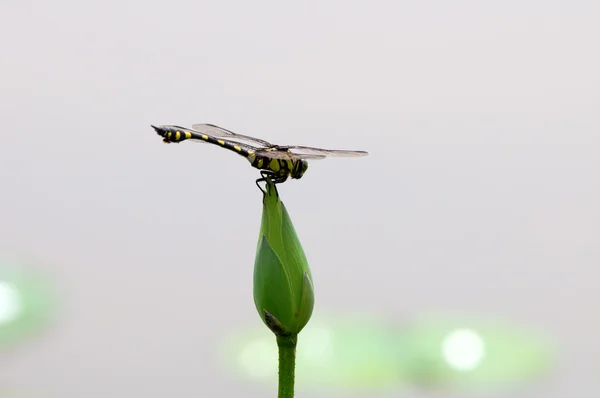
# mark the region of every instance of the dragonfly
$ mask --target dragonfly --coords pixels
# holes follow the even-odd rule
[[[320,148],[304,146],[288,146],[274,145],[264,140],[245,135],[235,133],[224,128],[211,124],[193,124],[191,129],[175,125],[165,125],[157,126],[151,125],[158,135],[162,137],[164,143],[179,143],[187,140],[216,145],[237,153],[245,158],[250,162],[251,166],[260,170],[261,178],[256,180],[257,187],[262,190],[260,183],[270,179],[275,185],[284,182],[289,178],[300,180],[308,168],[308,160],[318,160],[330,157],[359,157],[369,155],[366,151],[324,149]]]

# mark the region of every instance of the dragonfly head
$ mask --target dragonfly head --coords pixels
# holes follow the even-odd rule
[[[308,163],[307,161],[302,159],[298,159],[295,164],[291,172],[290,177],[296,179],[300,179],[306,171],[308,168]]]

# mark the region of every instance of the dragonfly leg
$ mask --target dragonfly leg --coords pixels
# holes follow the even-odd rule
[[[257,179],[255,183],[256,183],[257,186],[263,194],[266,194],[266,191],[260,186],[260,182],[266,181],[266,179],[264,178],[260,178],[258,179]]]
[[[256,180],[256,184],[263,194],[266,194],[266,191],[261,187],[259,183],[267,181],[269,179],[273,182],[275,190],[277,196],[279,196],[278,192],[277,187],[276,185],[283,182],[287,180],[288,176],[286,175],[282,176],[270,171],[261,171],[261,175],[262,177]]]
[[[256,180],[256,184],[263,194],[266,194],[266,192],[260,185],[261,182],[265,182],[270,178],[273,182],[276,177],[274,173],[273,172],[266,171],[262,171],[260,172],[261,176],[262,177]]]

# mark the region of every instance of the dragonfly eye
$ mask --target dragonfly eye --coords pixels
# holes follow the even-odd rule
[[[302,159],[298,160],[293,170],[292,177],[293,178],[297,179],[301,178],[308,168],[308,162]]]

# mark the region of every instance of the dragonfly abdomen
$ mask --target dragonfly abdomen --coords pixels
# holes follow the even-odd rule
[[[157,127],[153,126],[159,135],[162,136],[165,143],[178,143],[190,139],[199,140],[223,147],[239,154],[247,158],[251,161],[254,152],[246,149],[232,142],[227,141],[208,135],[188,130],[178,126],[161,126]]]
[[[223,140],[210,136],[196,133],[192,133],[192,138],[200,139],[209,143],[223,147],[239,154],[245,157],[250,157],[254,153],[251,151],[249,151],[239,146],[234,143]]]

